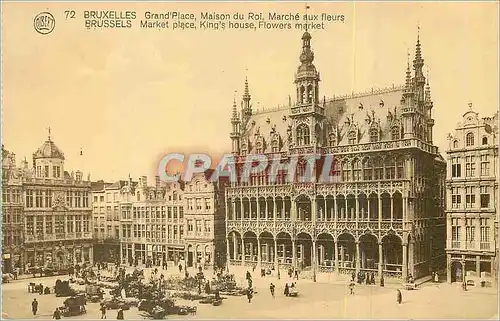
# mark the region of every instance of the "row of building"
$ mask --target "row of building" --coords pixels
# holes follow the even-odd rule
[[[273,269],[298,268],[305,273],[332,272],[346,274],[362,271],[398,278],[421,277],[446,269],[449,282],[462,281],[469,276],[496,276],[498,264],[498,114],[482,119],[470,106],[449,141],[446,160],[434,144],[431,90],[423,71],[424,62],[419,38],[417,42],[412,72],[408,61],[404,86],[320,100],[319,89],[320,76],[315,66],[310,34],[306,31],[302,37],[302,48],[294,81],[297,89],[296,102],[289,101],[289,106],[256,112],[252,110],[249,86],[246,80],[240,109],[233,105],[230,138],[239,176],[249,154],[279,155],[282,160],[311,155],[334,155],[331,172],[335,180],[324,182],[284,182],[285,172],[281,170],[275,183],[268,179],[270,169],[252,176],[249,182],[211,182],[208,178],[209,172],[196,176],[189,182],[163,183],[157,178],[153,185],[148,185],[147,178],[121,180],[113,183],[84,181],[82,172],[68,173],[64,167],[64,155],[50,138],[34,153],[32,167],[25,161],[18,167],[14,154],[2,148],[2,213],[3,219],[2,268],[6,271],[19,267],[52,265],[58,267],[84,262],[108,260],[125,264],[169,264],[255,266]],[[297,171],[304,172],[306,164],[299,161]]]

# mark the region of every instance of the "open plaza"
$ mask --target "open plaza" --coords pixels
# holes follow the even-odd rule
[[[350,279],[335,277],[329,274],[318,274],[316,283],[309,279],[300,279],[296,282],[299,293],[297,297],[286,297],[283,293],[285,283],[293,283],[284,272],[279,280],[276,275],[262,277],[250,269],[253,281],[254,295],[250,304],[246,296],[227,296],[221,293],[222,305],[201,304],[197,301],[184,302],[197,307],[197,313],[193,315],[169,315],[168,318],[184,319],[188,318],[201,319],[328,319],[427,319],[431,318],[442,319],[498,319],[498,293],[496,285],[490,288],[470,287],[465,291],[457,284],[427,282],[422,284],[415,290],[403,290],[401,284],[387,282],[383,288],[379,285],[356,285],[352,295],[349,288]],[[38,278],[24,278],[3,284],[2,309],[4,319],[51,319],[55,308],[63,305],[64,297],[56,297],[53,290],[48,294],[28,293],[27,289],[30,282],[40,283],[53,289],[56,279],[67,280],[69,276],[54,276]],[[87,313],[79,316],[69,317],[75,319],[99,319],[101,315],[99,303],[86,302]],[[246,283],[245,277],[247,270],[237,266],[229,272],[234,275],[238,286],[245,287]],[[124,312],[125,319],[147,319],[146,315],[134,306]],[[174,267],[167,270],[159,269],[159,272],[169,277],[180,276],[179,270]],[[33,316],[31,309],[31,303],[35,297],[39,304],[37,315]],[[116,319],[117,310],[107,310],[107,319]],[[272,282],[276,286],[275,299],[271,296],[269,287]],[[402,293],[402,303],[398,304],[396,299],[398,287]],[[148,279],[153,269],[144,269],[145,280]],[[203,274],[210,276],[213,271],[206,270]],[[127,267],[127,273],[131,273],[133,268]],[[189,273],[195,273],[194,269],[188,269]]]

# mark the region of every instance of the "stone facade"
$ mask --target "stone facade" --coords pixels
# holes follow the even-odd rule
[[[258,112],[252,110],[248,81],[246,81],[240,112],[233,103],[231,139],[239,178],[249,155],[262,154],[270,159],[279,155],[283,163],[295,156],[299,157],[296,170],[299,175],[306,173],[306,162],[300,160],[301,156],[315,155],[319,157],[315,165],[330,165],[331,181],[318,181],[319,166],[315,167],[312,181],[302,182],[296,179],[292,182],[285,182],[286,172],[278,171],[274,182],[269,180],[271,165],[263,173],[251,175],[249,182],[238,181],[226,189],[226,209],[227,256],[229,264],[267,267],[273,269],[293,267],[305,272],[310,271],[315,276],[318,271],[348,274],[361,271],[405,279],[410,274],[417,279],[445,267],[445,237],[444,194],[446,165],[433,142],[432,103],[429,84],[423,74],[423,62],[420,40],[417,40],[413,76],[408,62],[405,85],[358,94],[319,99],[320,76],[313,63],[314,57],[311,47],[311,35],[306,31],[302,38],[302,50],[295,80],[297,90],[296,103],[289,99],[289,106]]]
[[[470,103],[468,112],[463,114],[463,120],[457,124],[454,134],[449,134],[449,148],[447,152],[447,244],[446,248],[447,256],[447,282],[463,282],[467,280],[476,283],[482,280],[489,280],[492,276],[497,279],[498,267],[498,239],[497,235],[498,223],[498,112],[492,117],[480,118]]]
[[[12,222],[4,228],[9,231],[3,245],[6,252],[16,259],[15,266],[20,268],[39,267],[65,268],[78,263],[92,263],[92,243],[90,191],[91,184],[89,180],[84,180],[82,171],[68,173],[64,168],[65,156],[49,137],[33,155],[33,165],[31,170],[26,159],[19,168],[15,167],[15,160],[12,153],[10,157],[3,158],[4,171],[4,183],[6,194],[4,220]]]

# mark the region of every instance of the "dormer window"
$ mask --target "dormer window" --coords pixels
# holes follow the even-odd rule
[[[300,146],[305,145],[309,145],[310,143],[310,132],[309,128],[306,124],[302,124],[297,127],[297,133],[296,131],[297,137],[297,145]]]
[[[262,154],[263,150],[262,145],[262,143],[260,142],[256,144],[256,153],[258,154]]]
[[[453,143],[453,148],[455,148],[455,149],[459,147],[459,145],[458,140],[454,140]]]
[[[379,133],[378,129],[374,128],[372,128],[371,130],[370,128],[369,134],[370,138],[370,142],[378,142],[379,140]]]
[[[348,133],[348,144],[357,144],[358,140],[357,142],[357,136],[356,131],[353,130]]]
[[[332,146],[336,146],[337,144],[336,134],[332,132],[331,134],[330,132],[329,139],[329,145]]]
[[[391,139],[394,140],[399,140],[400,138],[400,130],[399,126],[393,126],[391,130]]]
[[[271,144],[272,152],[275,153],[279,152],[279,145],[277,140],[273,140]]]
[[[466,138],[466,146],[473,146],[474,144],[474,137],[473,133],[467,133]]]

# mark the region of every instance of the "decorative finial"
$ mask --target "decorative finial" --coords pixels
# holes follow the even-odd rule
[[[420,27],[420,23],[418,21],[417,26],[417,42],[419,42]]]
[[[471,109],[472,111],[472,106],[473,106],[472,102],[469,102],[468,106],[470,111]]]
[[[305,9],[305,23],[306,21],[305,29],[306,33],[308,31],[308,27],[307,23],[308,19],[308,9],[310,9],[310,5],[309,7],[307,4],[306,2]]]
[[[51,129],[52,128],[48,127],[48,139],[50,142],[51,138]]]
[[[80,149],[80,156],[83,156],[83,150],[81,146]]]

